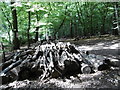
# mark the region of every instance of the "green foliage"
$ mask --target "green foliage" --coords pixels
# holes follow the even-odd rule
[[[102,33],[100,34],[105,34],[109,32],[112,32],[112,19],[114,11],[114,7],[113,4],[115,3],[105,2],[107,3],[99,2],[18,2],[13,4],[0,2],[1,10],[0,8],[0,41],[5,42],[9,42],[12,40],[13,36],[11,32],[12,32],[12,27],[9,26],[12,24],[11,6],[15,8],[16,7],[18,19],[17,17],[18,25],[18,35],[21,42],[21,44],[25,44],[27,42],[27,38],[28,20],[28,11],[32,12],[31,13],[31,23],[30,28],[31,26],[30,33],[30,39],[34,39],[36,27],[39,27],[39,33],[40,37],[42,37],[46,34],[46,30],[48,30],[47,34],[48,33],[50,33],[50,35],[58,34],[59,37],[66,37],[70,36],[71,30],[71,26],[72,28],[72,32],[75,37],[77,36],[90,35],[88,34],[94,35],[98,35],[98,32]],[[70,27],[70,23],[72,22],[72,24]],[[4,38],[4,40],[2,39],[1,38]]]

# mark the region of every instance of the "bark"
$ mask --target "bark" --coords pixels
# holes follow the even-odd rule
[[[11,45],[11,40],[10,31],[6,32],[8,33],[9,42]]]
[[[93,28],[92,23],[93,25],[92,21],[93,22],[92,14],[90,18],[91,24],[90,22],[91,26],[90,24],[91,28],[91,35],[92,35],[94,31],[93,32]]]
[[[72,19],[70,22],[70,35],[72,39],[73,37],[73,32],[72,23]]]
[[[13,35],[14,33],[13,38],[13,49],[15,50],[20,48],[20,45],[18,37],[18,28],[17,17],[17,13],[15,8],[13,7],[11,7],[12,11],[13,25]],[[11,2],[11,4],[14,4],[14,2]]]
[[[105,26],[106,20],[106,15],[103,19],[101,30],[101,33],[102,35],[106,34]]]
[[[2,54],[2,62],[4,62],[6,58],[5,59],[5,55],[4,46],[2,42],[1,42]]]
[[[114,16],[113,29],[113,34],[116,35],[120,35],[120,29],[119,22],[118,9],[119,7],[117,1],[114,5]]]
[[[39,27],[36,27],[36,31],[35,34],[36,32],[35,37],[35,42],[39,41],[38,40],[39,33],[38,35],[38,33]]]
[[[76,19],[74,25],[75,31],[75,35],[73,36],[78,37],[78,31],[77,22]]]
[[[101,35],[104,35],[105,33],[105,17],[103,17],[103,20],[101,28]]]
[[[35,36],[35,42],[39,41],[38,40],[39,32],[38,34],[39,28],[39,26],[36,27]],[[39,16],[38,18],[38,12],[36,12],[36,18],[38,23],[39,19],[38,21]]]
[[[12,77],[14,73],[19,79],[17,80],[23,80],[27,79],[31,80],[33,79],[35,80],[39,78],[40,82],[41,81],[45,79],[52,78],[56,77],[55,78],[63,77],[62,78],[68,77],[79,74],[88,74],[93,73],[100,70],[109,70],[112,65],[113,68],[113,66],[119,67],[119,65],[116,66],[115,63],[120,63],[118,59],[117,62],[114,59],[112,63],[111,60],[112,59],[107,59],[107,57],[103,57],[98,55],[91,54],[90,55],[88,51],[84,52],[81,51],[78,47],[71,44],[67,45],[66,44],[66,43],[59,42],[57,43],[52,43],[48,45],[48,43],[41,45],[36,46],[36,51],[35,49],[31,50],[27,49],[27,51],[25,50],[17,52],[16,52],[12,58],[1,65],[0,66],[4,66],[4,67],[0,73],[0,76],[4,76],[5,78],[4,80],[8,79],[7,78],[7,76],[9,76],[8,78]],[[56,48],[53,49],[54,46],[59,47],[60,47],[60,49]],[[14,72],[13,73],[13,69],[15,69],[18,71]],[[11,80],[15,81],[17,79],[14,79],[15,77]],[[12,70],[13,74],[9,72],[11,72]],[[61,46],[64,45],[65,45],[65,47]],[[58,75],[55,74],[59,73],[58,74]],[[63,50],[62,52],[60,51]],[[8,83],[7,81],[6,83]]]
[[[15,67],[19,65],[22,61],[23,60],[19,60],[17,61],[14,63],[13,63],[0,73],[0,75],[5,74]]]
[[[30,14],[30,10],[28,13],[28,26],[27,33],[28,45],[28,49],[30,46],[30,38],[29,33],[31,21],[30,18],[31,20]]]
[[[66,19],[66,17],[65,17],[60,25],[56,31],[55,29],[54,36],[55,40],[56,39],[56,35],[60,29],[63,25]]]

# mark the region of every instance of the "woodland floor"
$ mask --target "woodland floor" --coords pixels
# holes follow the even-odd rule
[[[88,75],[82,74],[78,74],[78,77],[75,77],[71,76],[70,79],[66,79],[65,83],[62,79],[48,79],[50,80],[40,82],[39,80],[29,81],[30,80],[19,81],[15,81],[6,85],[1,85],[0,88],[5,88],[10,89],[11,87],[16,88],[36,88],[45,90],[54,89],[60,90],[72,89],[83,89],[85,90],[90,88],[94,88],[98,89],[103,88],[111,88],[116,89],[116,90],[120,88],[120,67],[115,67],[117,68],[111,68],[111,70],[101,71],[99,71],[93,74],[86,74]],[[107,56],[105,57],[119,59],[120,61],[120,37],[102,37],[100,38],[83,39],[81,40],[75,41],[71,39],[61,39],[61,41],[69,42],[73,43],[78,46],[81,50],[87,50],[91,52],[89,53],[100,55]]]

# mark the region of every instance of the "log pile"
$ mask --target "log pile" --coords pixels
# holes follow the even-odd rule
[[[111,59],[104,58],[103,56],[91,54],[90,55],[88,51],[83,51],[79,50],[79,48],[73,44],[60,42],[56,43],[48,42],[50,43],[46,43],[40,44],[35,47],[31,49],[21,50],[16,51],[16,53],[14,53],[8,57],[6,62],[0,64],[0,66],[2,69],[0,73],[0,77],[2,78],[2,83],[5,84],[11,82],[11,81],[28,79],[31,80],[39,78],[41,81],[48,78],[56,78],[60,77],[64,79],[64,78],[68,78],[71,76],[76,76],[78,73],[83,74],[87,74],[94,73],[100,70],[103,70],[110,69],[111,66],[113,66],[110,60]]]

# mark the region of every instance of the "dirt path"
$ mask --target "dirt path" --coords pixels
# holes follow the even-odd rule
[[[85,39],[81,39],[77,41],[76,41],[69,39],[63,41],[68,42],[70,42],[76,45],[78,45],[79,49],[83,50],[87,51],[86,50],[93,54],[102,55],[107,56],[113,58],[120,59],[120,37],[104,37],[106,38],[102,37],[104,38],[97,38]]]
[[[83,45],[79,46],[79,49],[84,50],[90,51],[90,53],[97,54],[98,55],[102,55],[113,58],[120,59],[120,40],[115,40],[111,41],[103,42],[96,43],[93,45]]]

